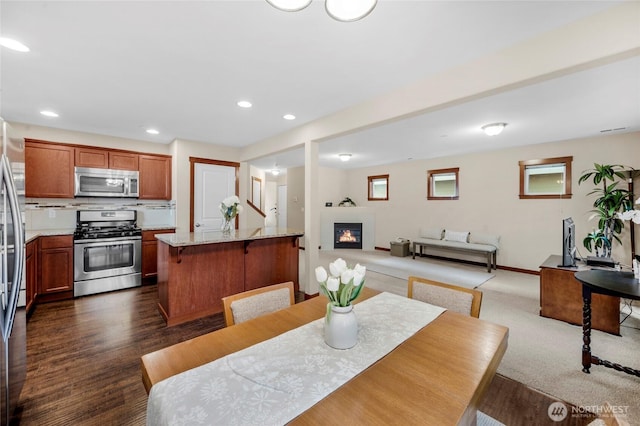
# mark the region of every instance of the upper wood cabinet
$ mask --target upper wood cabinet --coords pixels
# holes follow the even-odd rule
[[[139,154],[139,199],[171,200],[171,157],[159,155]]]
[[[25,139],[25,173],[26,185],[25,189],[26,197],[49,198],[74,198],[74,147],[62,144],[57,144]]]
[[[113,151],[106,149],[83,147],[78,147],[75,151],[75,166],[78,167],[104,168],[126,170],[138,170],[138,154],[132,153]]]

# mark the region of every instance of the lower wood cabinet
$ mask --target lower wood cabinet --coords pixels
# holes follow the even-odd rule
[[[73,297],[73,236],[69,235],[62,236],[44,236],[39,238],[38,279],[38,300],[47,301],[66,299]]]
[[[157,240],[153,235],[167,233],[174,233],[176,229],[164,229],[160,230],[151,230],[143,231],[142,236],[142,279],[155,279],[157,276]]]
[[[29,313],[32,309],[37,296],[38,288],[37,290],[38,274],[37,263],[38,253],[38,241],[37,239],[26,244],[25,271],[26,293],[26,312]]]

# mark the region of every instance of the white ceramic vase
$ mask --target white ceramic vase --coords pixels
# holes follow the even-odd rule
[[[358,337],[358,325],[356,317],[353,311],[353,305],[349,305],[345,307],[333,306],[332,304],[330,313],[325,317],[324,328],[324,339],[326,344],[336,349],[349,349],[356,345]]]

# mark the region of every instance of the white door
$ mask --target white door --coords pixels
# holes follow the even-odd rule
[[[202,163],[195,163],[194,168],[194,232],[220,230],[222,226],[223,218],[219,208],[221,201],[227,197],[235,194],[236,182],[236,171],[235,167],[215,165]]]
[[[277,217],[278,215],[277,224],[279,228],[287,228],[287,185],[279,185],[277,192]]]

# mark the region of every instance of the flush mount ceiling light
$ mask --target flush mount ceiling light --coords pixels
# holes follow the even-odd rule
[[[359,20],[371,13],[377,4],[377,0],[325,0],[325,9],[328,15],[334,19],[343,22],[350,22]],[[311,0],[265,0],[270,4],[279,10],[291,12],[302,10],[311,4]]]
[[[493,124],[488,124],[481,127],[485,134],[491,136],[497,135],[501,133],[507,125],[507,123],[491,123]]]
[[[278,176],[280,174],[280,170],[276,168],[271,170],[271,174],[274,176]]]
[[[239,107],[244,108],[250,108],[252,107],[252,103],[248,101],[238,101],[237,104]]]
[[[3,46],[12,50],[20,52],[29,52],[30,50],[29,48],[20,42],[16,40],[10,38],[0,37],[0,46]]]
[[[343,153],[338,155],[339,159],[344,162],[349,161],[352,155],[348,153]]]
[[[58,115],[56,112],[49,110],[44,110],[39,112],[45,116],[54,118],[59,117],[59,113]]]
[[[157,135],[159,134],[159,131],[155,129],[149,128],[151,129],[147,129],[146,131],[148,134]]]
[[[265,0],[274,7],[280,10],[290,12],[300,11],[310,5],[312,0]]]
[[[291,114],[286,114],[282,117],[286,120],[294,120],[296,118],[295,115]]]

